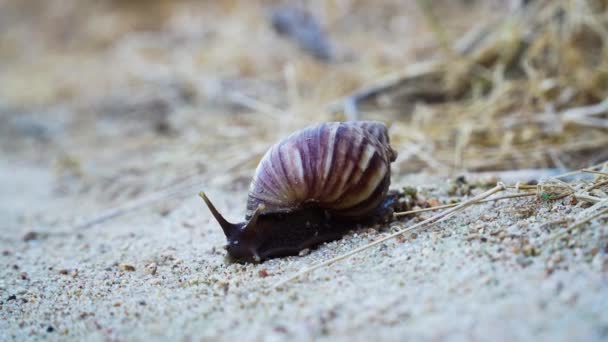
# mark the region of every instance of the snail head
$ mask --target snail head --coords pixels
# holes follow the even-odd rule
[[[228,253],[228,259],[232,262],[260,262],[261,258],[258,254],[257,250],[260,244],[256,230],[261,212],[265,209],[263,205],[259,206],[247,221],[239,223],[232,223],[228,221],[220,214],[212,203],[207,197],[204,192],[198,194],[204,201],[215,218],[221,227],[227,239],[227,244],[225,247]]]

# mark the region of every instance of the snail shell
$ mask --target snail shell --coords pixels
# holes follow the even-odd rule
[[[377,208],[386,194],[390,183],[390,163],[395,160],[396,154],[390,146],[386,126],[379,122],[362,121],[342,123],[336,122],[324,123],[309,127],[294,133],[270,148],[259,163],[249,190],[249,196],[247,204],[247,219],[261,205],[266,206],[262,213],[291,212],[305,207],[314,206],[326,209],[332,216],[355,220],[368,215]]]
[[[228,222],[216,209],[204,193],[200,194],[226,235],[228,242],[226,248],[230,257],[240,261],[259,261],[272,257],[298,254],[302,249],[315,246],[322,242],[339,238],[357,223],[372,222],[383,215],[393,202],[387,194],[390,183],[390,163],[396,159],[396,152],[391,148],[385,124],[373,121],[359,121],[343,123],[335,122],[318,124],[296,132],[271,147],[259,163],[250,186],[247,204],[246,222],[235,224]]]

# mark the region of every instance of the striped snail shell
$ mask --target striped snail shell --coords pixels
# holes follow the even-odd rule
[[[363,121],[344,123],[324,123],[303,129],[294,133],[270,148],[259,163],[249,190],[249,196],[247,204],[247,219],[251,216],[261,203],[266,208],[262,213],[275,212],[290,212],[306,206],[320,206],[336,216],[355,219],[366,216],[377,207],[388,190],[390,179],[390,162],[395,160],[396,155],[388,143],[387,130],[383,123]]]
[[[222,227],[228,240],[228,252],[234,259],[258,261],[270,257],[295,254],[301,250],[319,243],[340,237],[357,222],[364,221],[374,216],[383,207],[390,183],[390,163],[396,159],[396,152],[391,148],[386,126],[382,123],[373,121],[341,122],[322,123],[305,128],[292,134],[271,147],[259,163],[250,186],[247,204],[246,221],[239,224],[230,224],[220,215],[203,193],[201,195]]]

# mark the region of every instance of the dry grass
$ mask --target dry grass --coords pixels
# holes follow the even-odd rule
[[[414,66],[358,91],[343,101],[350,106],[355,102],[360,108],[359,117],[376,112],[375,118],[390,115],[400,123],[393,126],[392,132],[398,146],[420,146],[414,151],[407,151],[408,161],[402,159],[403,170],[411,170],[426,166],[431,169],[466,170],[507,170],[521,168],[576,168],[606,159],[608,117],[606,103],[608,88],[607,3],[603,1],[535,1],[510,15],[489,25],[474,28],[462,39],[444,48],[433,62]],[[436,33],[438,41],[445,41],[444,34]],[[341,108],[339,103],[331,105],[333,110]],[[435,27],[441,24],[432,20]],[[432,7],[425,7],[429,13]]]

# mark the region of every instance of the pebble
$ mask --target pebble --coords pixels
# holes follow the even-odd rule
[[[150,263],[146,265],[144,269],[144,272],[148,274],[155,275],[157,271],[157,264],[155,263]]]
[[[530,244],[528,244],[523,247],[523,251],[524,255],[529,256],[536,256],[540,253],[539,252],[535,247]]]
[[[427,205],[430,207],[436,207],[442,205],[442,203],[436,198],[432,198],[427,200]]]
[[[553,253],[550,260],[554,263],[557,264],[563,260],[563,258],[562,254],[558,251],[557,251]]]
[[[522,255],[520,255],[516,257],[516,261],[520,266],[525,267],[526,267],[532,264],[533,261],[529,258]]]
[[[300,256],[304,256],[309,254],[310,253],[310,249],[308,248],[304,248],[306,249],[301,250],[298,255]]]
[[[124,263],[119,265],[120,270],[124,271],[131,272],[135,271],[135,267],[134,266],[129,264],[124,264]]]
[[[39,238],[39,234],[37,232],[31,231],[29,232],[28,232],[24,235],[23,240],[26,242],[33,240],[37,240]]]

